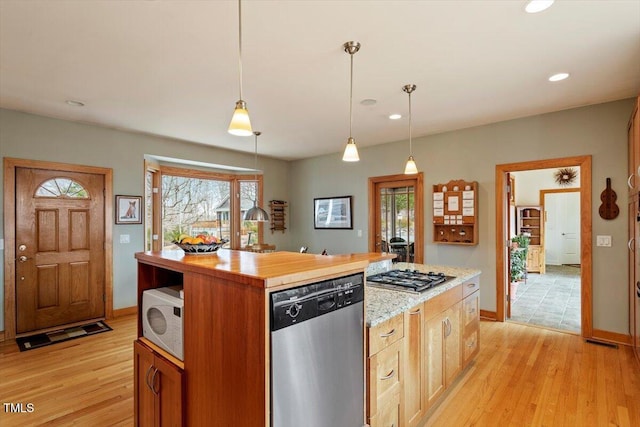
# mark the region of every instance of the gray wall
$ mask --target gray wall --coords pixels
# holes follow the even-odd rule
[[[113,183],[114,195],[144,195],[144,155],[149,154],[219,164],[250,168],[254,167],[253,138],[239,138],[239,143],[251,153],[236,152],[165,138],[48,118],[0,109],[0,158],[9,157],[113,168]],[[134,306],[136,302],[136,265],[133,254],[144,249],[143,225],[117,225],[113,224],[113,296],[115,309]],[[288,200],[288,162],[260,157],[257,166],[264,171],[264,195],[265,205],[272,199]],[[277,233],[271,234],[267,225],[263,240],[283,248],[288,240],[288,234]],[[4,284],[0,288],[0,330],[4,330]],[[120,244],[120,234],[130,234],[131,244]],[[0,264],[0,279],[4,280],[4,265]],[[3,175],[0,175],[0,194],[3,194]],[[0,238],[4,238],[4,228],[0,233]],[[0,211],[0,219],[4,213]]]
[[[475,267],[483,271],[481,283],[481,309],[492,311],[496,309],[495,278],[495,164],[584,155],[593,155],[593,286],[594,328],[620,333],[628,333],[626,190],[626,126],[634,100],[628,99],[414,139],[414,154],[419,168],[425,175],[425,263]],[[408,141],[401,141],[360,149],[361,162],[353,164],[340,161],[341,153],[292,162],[261,158],[259,167],[264,170],[264,200],[281,199],[289,201],[288,230],[285,234],[266,231],[264,240],[284,250],[296,250],[304,244],[312,252],[346,253],[367,251],[368,233],[367,177],[402,173],[408,152]],[[152,154],[236,166],[253,167],[253,156],[169,139],[46,118],[0,109],[0,156],[53,161],[108,167],[114,170],[114,194],[143,194],[143,155]],[[452,179],[462,179],[479,182],[479,246],[461,247],[432,244],[431,185]],[[114,309],[135,305],[136,270],[133,254],[143,249],[143,228],[136,225],[114,225]],[[354,195],[354,230],[313,230],[313,197]],[[606,177],[611,177],[622,215],[611,221],[602,220],[598,214],[599,196],[604,187]],[[612,235],[612,248],[595,248],[595,236],[599,234]],[[131,234],[131,244],[119,244],[120,234]],[[4,299],[0,285],[0,301]],[[0,307],[0,323],[4,315]],[[4,275],[0,265],[0,279]]]
[[[626,181],[627,149],[626,126],[632,110],[633,99],[614,102],[525,118],[439,134],[414,140],[413,149],[418,167],[425,175],[425,263],[474,267],[482,270],[481,289],[481,309],[496,311],[495,240],[495,166],[499,164],[592,154],[593,192],[593,328],[620,333],[628,333]],[[331,253],[367,251],[368,233],[368,208],[367,181],[368,177],[402,173],[408,152],[408,141],[402,141],[360,149],[361,162],[354,164],[341,163],[340,153],[291,163],[290,199],[293,237],[297,245],[308,245],[311,251],[318,252],[325,248]],[[461,179],[479,182],[479,244],[473,248],[432,244],[431,185]],[[354,195],[354,230],[313,230],[313,197],[338,196]],[[621,214],[617,219],[608,221],[599,218],[600,193],[605,188],[605,177],[611,177]],[[612,248],[595,247],[595,236],[600,234],[612,235]],[[357,237],[357,229],[362,229],[362,237]]]

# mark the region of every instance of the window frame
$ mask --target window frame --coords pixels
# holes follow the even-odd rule
[[[162,232],[162,175],[168,175],[189,178],[225,181],[230,182],[230,216],[231,238],[229,243],[230,249],[241,249],[241,232],[242,220],[239,215],[241,211],[240,200],[240,182],[257,182],[258,205],[263,206],[263,174],[238,174],[218,172],[187,168],[164,165],[145,160],[145,201],[147,200],[146,185],[147,174],[151,173],[152,185],[152,191],[157,188],[158,190],[152,193],[151,207],[152,211],[151,242],[151,251],[161,251],[163,239]],[[259,242],[263,240],[264,223],[258,222],[258,229]],[[149,225],[145,223],[145,248],[149,247],[147,231]]]

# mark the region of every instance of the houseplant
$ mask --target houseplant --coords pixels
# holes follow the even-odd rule
[[[511,282],[510,297],[512,301],[515,299],[517,292],[517,284],[526,277],[526,270],[527,250],[530,241],[529,237],[523,234],[519,234],[511,239],[512,244],[510,250],[510,270]]]

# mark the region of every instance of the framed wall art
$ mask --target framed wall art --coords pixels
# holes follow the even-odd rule
[[[314,198],[314,229],[353,229],[352,220],[352,196],[340,196],[342,197],[319,198]]]
[[[116,207],[115,212],[116,216],[115,221],[116,224],[142,224],[142,197],[138,196],[116,195]]]

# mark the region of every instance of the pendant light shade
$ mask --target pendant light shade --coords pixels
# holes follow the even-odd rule
[[[409,157],[405,166],[404,174],[417,174],[418,172],[416,164],[414,159],[413,156],[409,156]]]
[[[353,55],[358,52],[361,46],[359,42],[350,41],[343,44],[344,51],[350,55],[350,93],[349,132],[349,136],[342,160],[348,162],[355,162],[359,161],[359,156],[355,140],[352,136],[352,114],[353,72]]]
[[[248,136],[252,135],[252,130],[249,116],[248,111],[246,108],[246,104],[243,100],[236,101],[236,105],[228,131],[230,134],[238,136]]]
[[[348,140],[347,145],[346,145],[342,160],[348,162],[355,162],[359,161],[359,155],[358,153],[356,144],[354,139],[350,137]]]
[[[265,222],[269,220],[269,216],[267,212],[258,206],[257,205],[257,193],[258,189],[257,172],[257,143],[258,137],[262,132],[256,131],[252,133],[255,135],[255,147],[254,164],[254,168],[256,171],[255,178],[256,186],[256,190],[255,197],[253,201],[253,207],[246,211],[243,220],[248,221],[252,221]]]
[[[236,103],[234,112],[228,130],[230,134],[238,136],[249,136],[253,133],[252,130],[249,116],[245,101],[242,98],[242,29],[241,6],[241,0],[238,0],[239,36],[239,99]]]
[[[416,85],[409,84],[402,87],[403,91],[407,93],[409,97],[409,147],[410,145],[409,156],[407,162],[405,166],[404,174],[417,174],[418,170],[414,158],[412,154],[412,122],[411,99],[411,93],[416,89]]]

